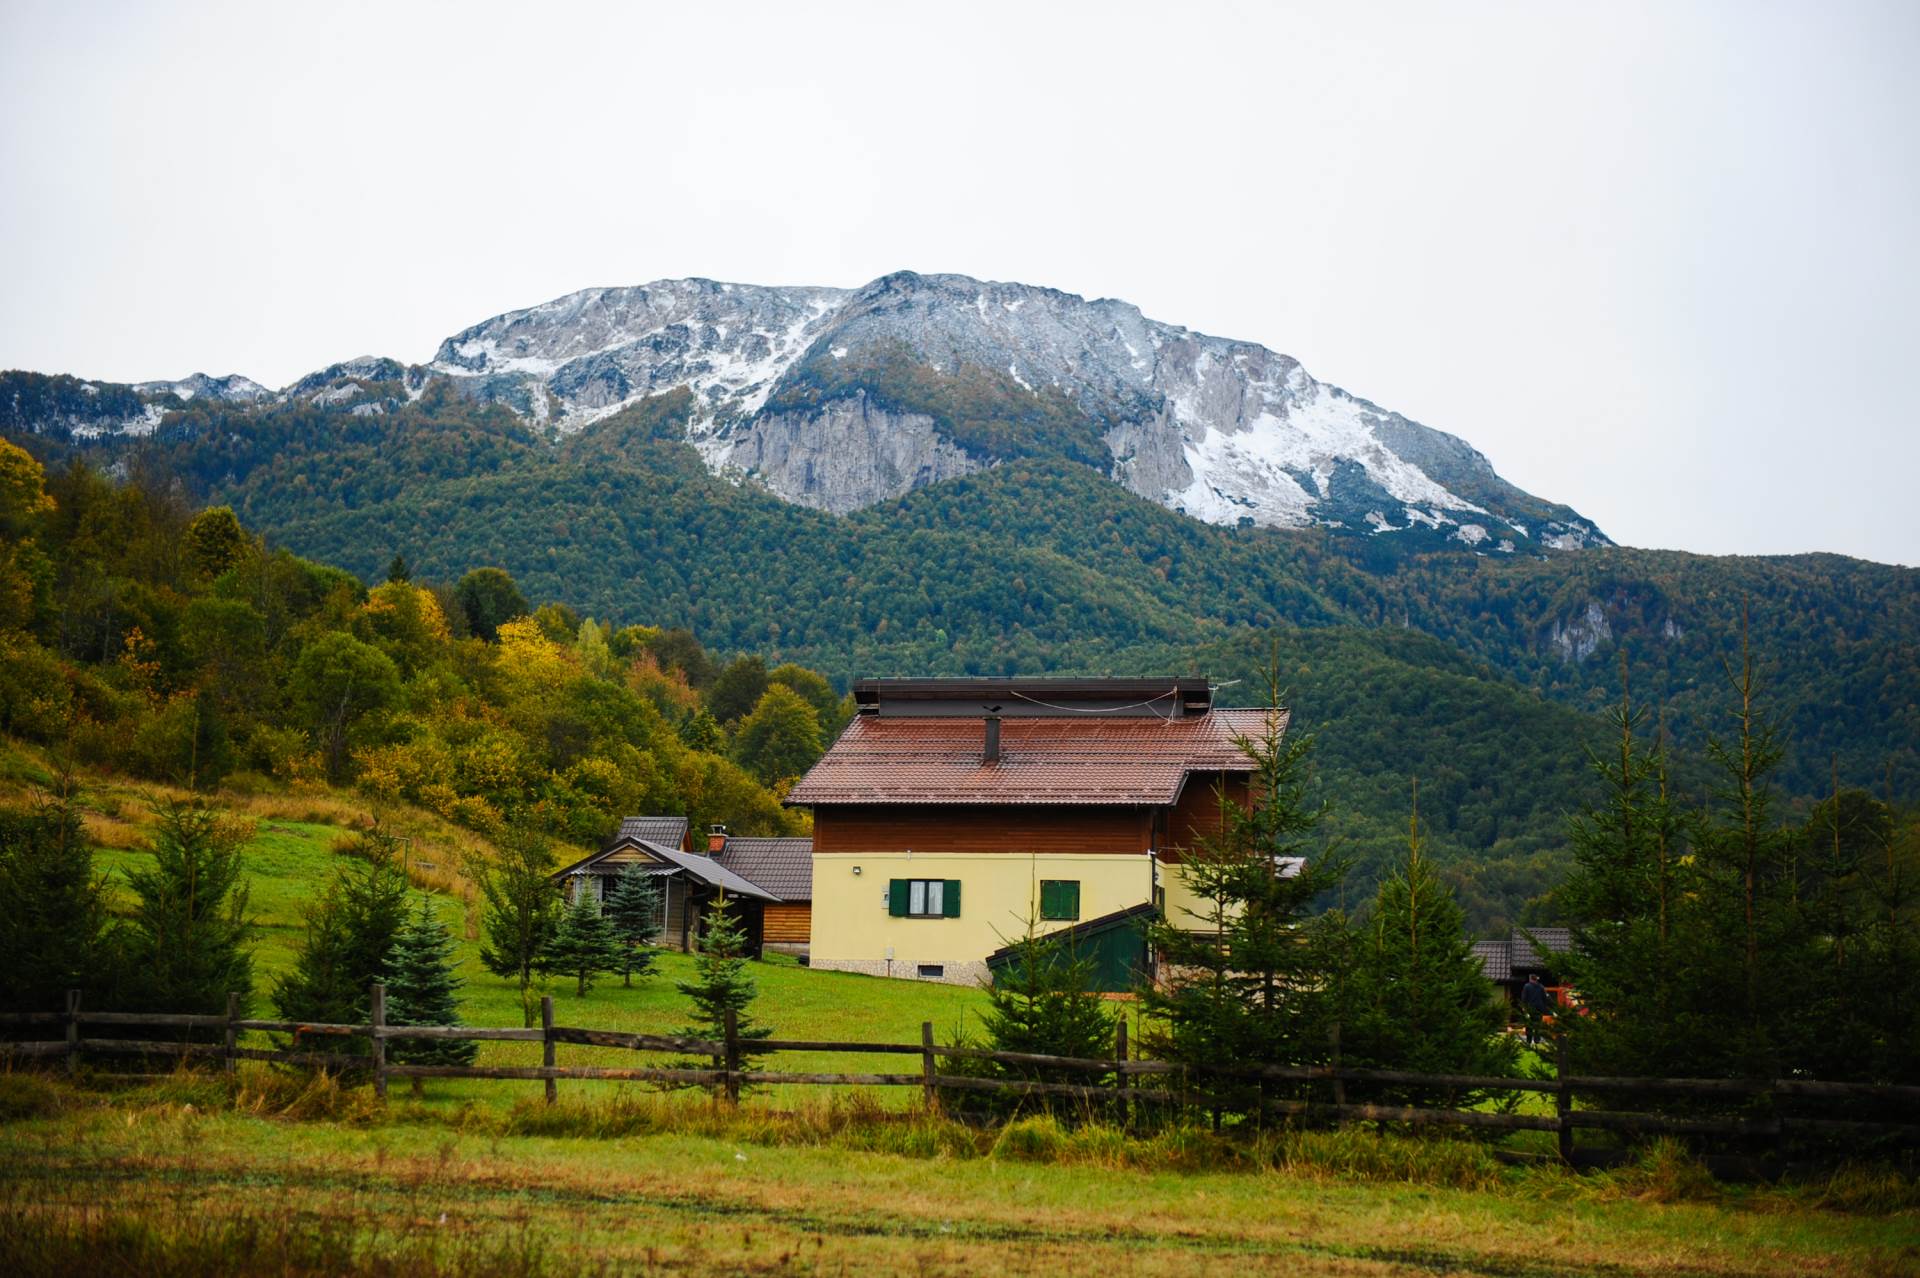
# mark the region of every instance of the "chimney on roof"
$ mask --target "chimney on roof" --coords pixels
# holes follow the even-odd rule
[[[728,840],[727,829],[724,824],[716,823],[710,826],[706,851],[710,855],[716,855],[724,850]]]
[[[1001,707],[997,704],[986,707],[988,712],[984,720],[984,736],[982,760],[984,764],[994,764],[1000,760],[1000,741],[1001,719],[998,712]]]

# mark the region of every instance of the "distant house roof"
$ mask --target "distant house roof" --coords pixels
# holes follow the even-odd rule
[[[723,850],[714,858],[728,869],[787,902],[809,901],[811,896],[812,862],[812,842],[811,838],[729,836]]]
[[[1567,953],[1572,950],[1571,930],[1564,928],[1530,928],[1524,932],[1516,928],[1506,940],[1477,942],[1471,949],[1476,958],[1480,958],[1487,978],[1496,982],[1522,981],[1530,971],[1553,968],[1553,956]],[[1528,941],[1526,932],[1530,932],[1541,943],[1539,948]]]
[[[1177,801],[1191,772],[1251,771],[1252,763],[1235,743],[1235,737],[1261,733],[1267,710],[1231,709],[1178,717],[1136,713],[1122,718],[1103,714],[1008,718],[1001,724],[998,760],[983,761],[984,724],[978,717],[859,714],[826,754],[788,793],[787,803],[808,806],[877,804],[1032,805],[1048,804],[1165,806]]]
[[[684,848],[690,820],[683,816],[632,816],[623,820],[612,842],[630,838],[675,849]]]

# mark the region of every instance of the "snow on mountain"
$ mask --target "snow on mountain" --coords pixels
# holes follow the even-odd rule
[[[173,381],[152,381],[134,384],[133,389],[140,394],[152,396],[171,394],[183,401],[190,401],[196,398],[217,400],[232,403],[255,403],[272,397],[272,392],[249,378],[237,374],[215,377],[196,372],[186,378]]]
[[[473,401],[500,404],[552,436],[575,432],[645,398],[683,389],[693,394],[687,437],[713,471],[808,506],[845,513],[1021,456],[1057,456],[1091,465],[1138,494],[1209,523],[1285,527],[1327,526],[1365,535],[1398,533],[1489,553],[1606,543],[1589,520],[1508,484],[1471,445],[1316,380],[1288,355],[1149,319],[1131,304],[1026,285],[900,271],[856,289],[756,286],[690,279],[586,290],[497,316],[447,338],[425,366],[368,355],[325,367],[274,393],[238,375],[116,386],[18,373],[0,423],[90,435],[150,432],[179,403],[214,399],[246,411],[295,404],[366,415],[398,411],[440,377]]]

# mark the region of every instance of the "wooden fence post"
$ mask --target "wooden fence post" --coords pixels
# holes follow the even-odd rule
[[[1334,1101],[1337,1106],[1345,1106],[1347,1102],[1345,1080],[1342,1074],[1341,1024],[1337,1020],[1331,1025],[1330,1034],[1331,1062],[1333,1069],[1333,1091]]]
[[[553,1035],[554,1023],[553,1001],[551,996],[543,996],[541,1003],[543,1038],[543,1068],[550,1070],[556,1068],[556,1043]],[[557,1101],[557,1081],[551,1075],[545,1079],[545,1100],[549,1105]]]
[[[384,1033],[386,1026],[386,991],[383,983],[375,982],[371,988],[370,1011],[371,1033],[371,1054],[373,1063],[375,1096],[384,1101],[387,1095],[388,1083],[386,1051],[387,1041]]]
[[[1555,1107],[1558,1124],[1557,1131],[1558,1153],[1563,1162],[1571,1165],[1573,1159],[1575,1132],[1570,1120],[1572,1101],[1567,1082],[1570,1065],[1564,1033],[1556,1026],[1554,1035],[1556,1074]]]
[[[76,989],[66,990],[65,1001],[66,1015],[65,1034],[67,1047],[66,1054],[66,1072],[71,1076],[77,1073],[80,1048],[79,1015],[81,992]]]
[[[923,1102],[929,1114],[936,1112],[939,1104],[935,1079],[937,1074],[933,1022],[923,1020],[921,1038],[922,1050]]]
[[[1115,1043],[1115,1058],[1124,1067],[1129,1059],[1128,1023],[1124,1011],[1117,1021]],[[1130,1115],[1126,1094],[1129,1084],[1129,1077],[1124,1068],[1116,1072],[1116,1088],[1119,1093],[1118,1115],[1123,1126],[1130,1125]]]
[[[239,1018],[240,1006],[240,995],[236,992],[229,992],[227,996],[226,1013],[227,1022],[223,1034],[223,1070],[230,1075],[236,1071],[237,1030],[235,1023]]]
[[[729,1105],[737,1105],[740,1099],[741,1081],[741,1057],[737,1026],[737,1014],[733,1007],[724,1008],[723,1020],[724,1038],[725,1095]]]

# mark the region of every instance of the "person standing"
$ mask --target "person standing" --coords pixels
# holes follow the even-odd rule
[[[1521,991],[1521,998],[1525,1019],[1527,1046],[1534,1047],[1537,1041],[1541,1024],[1551,1007],[1550,995],[1541,980],[1540,974],[1536,972],[1529,975],[1528,981]]]

